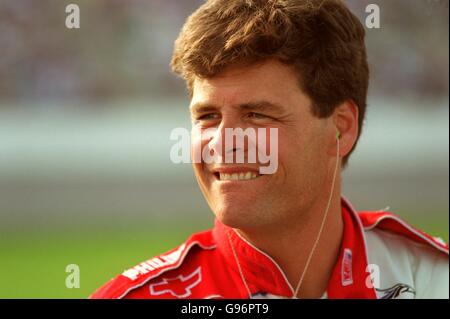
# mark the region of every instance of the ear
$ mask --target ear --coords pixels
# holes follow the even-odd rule
[[[340,157],[345,157],[351,150],[357,139],[359,130],[358,126],[358,122],[359,114],[358,108],[352,100],[349,100],[336,107],[332,116],[333,121],[335,129],[333,136],[336,140],[336,131],[339,132],[340,153]],[[334,149],[334,154],[336,154],[336,149]]]

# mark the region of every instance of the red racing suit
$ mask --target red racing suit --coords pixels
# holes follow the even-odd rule
[[[294,290],[282,270],[272,258],[245,240],[235,231],[216,220],[214,229],[194,234],[185,243],[166,253],[143,262],[112,279],[89,297],[92,298],[144,298],[148,299],[161,298],[167,299],[174,298],[291,298]],[[344,232],[338,259],[332,272],[324,298],[376,298],[380,299],[407,298],[449,298],[449,270],[448,247],[444,242],[410,226],[393,214],[382,211],[357,213],[346,199],[342,197],[342,215],[344,223]],[[238,258],[242,273],[240,272],[232,246]],[[247,283],[251,296],[244,284]]]

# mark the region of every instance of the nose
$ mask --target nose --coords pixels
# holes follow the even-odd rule
[[[244,141],[243,132],[246,128],[240,120],[239,118],[228,116],[223,116],[219,125],[215,128],[207,142],[209,150],[213,153],[217,160],[221,160],[221,163],[235,161],[234,157],[238,158],[237,153],[240,159],[247,151],[251,140]]]
[[[221,122],[217,127],[213,129],[209,138],[207,136],[207,143],[208,147],[213,154],[218,159],[223,163],[225,160],[226,153],[227,154],[234,151],[234,143],[231,143],[232,145],[229,145],[230,143],[226,143],[226,138],[225,140],[226,133],[226,129],[234,128],[236,125],[236,120],[229,116],[223,116]]]

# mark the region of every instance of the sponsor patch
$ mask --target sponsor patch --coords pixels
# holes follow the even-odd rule
[[[352,250],[351,250],[347,248],[344,250],[342,264],[342,275],[341,273],[342,279],[342,284],[343,286],[347,286],[353,284],[352,267]]]
[[[379,299],[396,299],[400,297],[404,294],[411,294],[414,296],[416,292],[415,291],[412,287],[406,284],[398,283],[400,284],[397,284],[392,287],[385,289],[376,289],[377,293]]]
[[[132,280],[136,280],[140,275],[144,275],[152,271],[171,265],[175,264],[180,258],[186,246],[187,245],[183,244],[174,251],[165,255],[159,256],[146,261],[139,264],[138,265],[123,272],[122,275]]]
[[[160,281],[156,283],[150,285],[149,289],[151,295],[157,296],[165,294],[170,294],[175,297],[180,298],[186,298],[192,295],[192,289],[200,283],[202,279],[201,274],[201,267],[198,267],[196,270],[186,276],[180,275],[174,278],[164,278]]]

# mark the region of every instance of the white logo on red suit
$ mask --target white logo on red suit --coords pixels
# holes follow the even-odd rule
[[[192,288],[198,285],[201,281],[201,267],[199,267],[191,273],[185,276],[181,275],[173,278],[164,278],[160,281],[156,283],[150,285],[150,294],[157,296],[165,294],[170,294],[178,298],[185,298],[189,297],[192,293]]]

